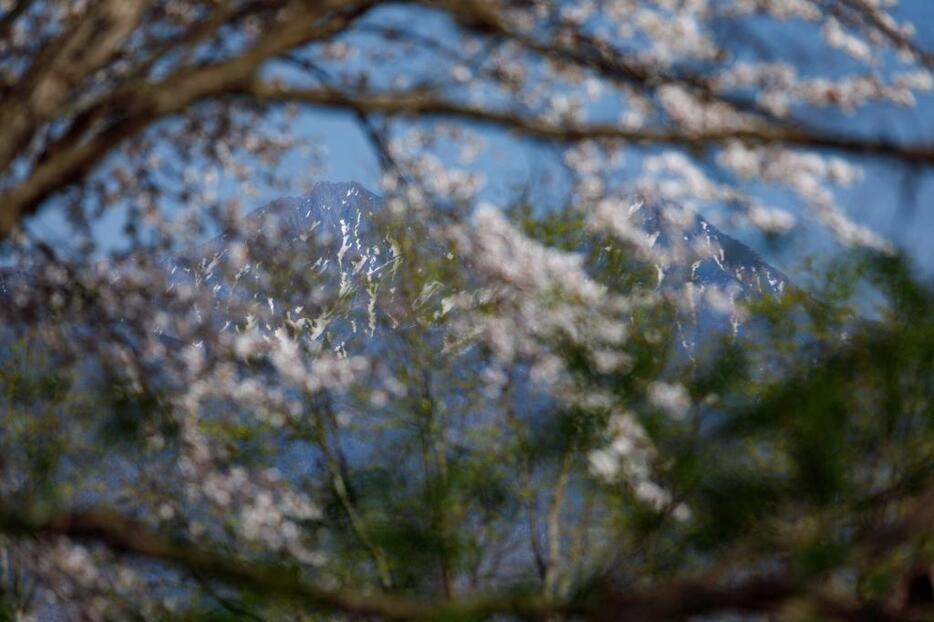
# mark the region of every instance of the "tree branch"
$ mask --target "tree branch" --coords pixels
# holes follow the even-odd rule
[[[407,619],[425,617],[423,607],[390,595],[376,594],[357,594],[317,586],[303,580],[293,570],[244,561],[204,550],[185,542],[173,540],[155,533],[140,523],[127,519],[116,513],[104,510],[71,513],[48,517],[18,511],[0,506],[0,531],[15,536],[29,536],[46,535],[95,540],[116,552],[132,554],[176,564],[200,576],[217,579],[270,596],[299,601],[356,615],[373,615],[394,619]]]
[[[72,94],[73,89],[89,75],[107,63],[134,31],[149,4],[147,0],[111,0],[95,4],[81,20],[42,48],[17,84],[14,93],[0,104],[0,169],[7,167],[32,138],[40,126],[55,117]]]
[[[158,82],[114,90],[95,105],[95,110],[85,111],[84,116],[102,119],[104,129],[94,136],[70,135],[63,145],[56,145],[47,161],[39,163],[27,178],[0,196],[0,240],[5,239],[23,216],[33,213],[45,199],[78,181],[97,165],[123,141],[137,134],[158,120],[174,115],[204,100],[241,90],[244,83],[249,83],[263,62],[322,37],[329,37],[362,15],[376,4],[376,0],[363,0],[349,4],[333,0],[313,4],[310,8],[302,5],[286,15],[245,53],[224,61],[201,67],[187,67]],[[331,19],[315,25],[316,20],[336,8],[340,10]],[[0,127],[6,128],[7,124],[0,108]],[[0,132],[0,163],[3,155],[3,134]]]
[[[209,551],[190,543],[161,535],[142,524],[107,510],[95,510],[48,516],[25,510],[16,510],[0,505],[0,532],[15,537],[60,536],[95,541],[118,553],[130,554],[174,564],[202,578],[219,580],[263,595],[272,599],[297,601],[307,605],[355,615],[376,617],[389,620],[424,620],[479,619],[506,615],[536,619],[558,614],[584,617],[597,620],[640,619],[649,620],[680,619],[690,616],[729,611],[754,613],[772,611],[794,598],[809,596],[808,585],[786,576],[758,577],[733,585],[721,586],[705,580],[673,580],[654,588],[626,591],[616,588],[592,590],[589,595],[565,605],[553,604],[538,595],[514,593],[432,602],[419,601],[381,592],[362,593],[321,587],[302,578],[292,569],[243,560]],[[818,609],[828,614],[853,619],[894,620],[899,618],[880,610],[849,602],[811,595]]]
[[[856,155],[880,156],[928,166],[934,165],[934,144],[901,144],[886,140],[869,140],[841,135],[825,134],[804,129],[771,126],[766,124],[744,128],[718,129],[694,132],[660,128],[630,129],[611,124],[560,125],[539,119],[522,117],[519,113],[465,105],[438,97],[434,91],[419,90],[391,93],[369,93],[352,96],[337,91],[318,88],[298,89],[262,82],[252,82],[242,92],[262,102],[273,103],[295,102],[314,106],[409,118],[452,118],[500,128],[529,138],[560,142],[573,142],[590,139],[622,141],[648,145],[661,144],[696,149],[738,141],[749,144],[825,149]]]
[[[831,8],[836,10],[842,7],[848,7],[851,11],[855,12],[865,25],[877,31],[887,38],[896,49],[906,50],[916,57],[921,64],[928,68],[934,68],[934,53],[923,49],[908,36],[902,32],[894,25],[885,20],[879,13],[877,8],[868,4],[863,0],[836,0],[837,4],[830,3]],[[844,15],[851,24],[855,21],[851,16]]]

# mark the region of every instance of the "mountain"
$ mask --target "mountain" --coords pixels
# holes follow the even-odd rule
[[[359,183],[318,182],[307,195],[278,199],[248,214],[235,230],[227,231],[183,256],[174,258],[170,263],[173,285],[189,280],[199,287],[211,287],[219,305],[236,297],[243,310],[244,298],[251,298],[255,304],[284,312],[291,321],[311,326],[313,334],[320,335],[327,325],[334,329],[334,300],[339,300],[352,334],[366,328],[372,331],[375,320],[375,289],[382,274],[393,261],[393,243],[377,231],[383,201]]]
[[[648,203],[643,200],[633,200],[628,209],[617,207],[614,213],[608,216],[604,209],[603,219],[611,229],[622,231],[623,237],[637,243],[647,261],[653,262],[658,273],[659,285],[693,283],[699,286],[715,285],[727,291],[732,290],[745,296],[768,294],[781,295],[790,284],[788,277],[768,263],[748,246],[723,232],[699,214],[671,203]]]
[[[736,286],[743,295],[782,294],[791,281],[786,275],[768,263],[751,248],[720,230],[701,215],[683,210],[671,204],[647,204],[638,201],[633,210],[634,220],[658,247],[678,251],[678,265],[658,266],[664,273],[663,279],[672,279],[676,274],[683,280],[701,285]],[[282,239],[285,244],[304,244],[314,236],[316,242],[325,244],[347,236],[344,241],[355,254],[365,254],[367,247],[386,241],[373,239],[372,220],[382,209],[382,199],[357,182],[318,182],[307,195],[277,200],[249,214],[246,229],[254,240],[275,222],[283,228]],[[208,245],[210,252],[222,251],[230,236],[222,236]]]
[[[650,203],[634,201],[625,216],[623,229],[634,228],[637,232],[634,238],[651,248],[645,253],[646,259],[654,264],[658,277],[658,288],[676,294],[682,305],[682,317],[677,326],[682,349],[692,354],[704,343],[715,341],[724,334],[736,336],[753,328],[737,303],[766,295],[780,297],[795,286],[785,274],[768,263],[751,248],[722,231],[698,213],[671,203]]]
[[[318,182],[306,195],[276,200],[248,214],[238,231],[225,232],[185,256],[169,260],[173,284],[189,281],[199,287],[210,287],[220,303],[233,297],[251,297],[253,304],[279,309],[293,321],[312,328],[313,335],[335,329],[342,321],[347,325],[338,331],[343,339],[358,332],[372,332],[377,322],[377,308],[386,313],[386,304],[376,296],[385,273],[391,272],[397,258],[395,246],[379,226],[380,216],[385,213],[382,198],[356,182]],[[735,301],[764,294],[779,295],[792,285],[787,277],[744,244],[723,232],[700,215],[672,205],[634,202],[627,218],[644,233],[655,251],[659,288],[675,290],[688,285],[690,326],[679,326],[685,348],[709,335],[731,330],[735,335],[742,325]],[[13,271],[0,274],[0,297],[10,298],[29,281]],[[335,287],[344,318],[334,312]],[[388,287],[378,295],[386,297]]]

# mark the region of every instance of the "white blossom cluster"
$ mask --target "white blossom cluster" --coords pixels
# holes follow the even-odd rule
[[[749,148],[738,143],[733,143],[719,155],[722,165],[744,179],[757,179],[770,183],[786,186],[802,199],[818,218],[842,242],[849,245],[859,245],[886,251],[892,250],[891,244],[869,229],[855,223],[840,210],[828,185],[833,184],[845,187],[853,184],[860,178],[860,169],[841,159],[822,157],[816,154],[760,148]],[[750,212],[750,219],[756,224],[780,229],[790,225],[789,217],[785,213],[758,208]]]
[[[32,558],[31,569],[35,574],[29,579],[37,581],[37,604],[29,610],[18,611],[16,620],[36,620],[56,613],[91,619],[108,619],[130,615],[134,612],[158,617],[172,612],[176,606],[175,598],[167,591],[152,589],[158,584],[151,577],[116,558],[113,554],[100,548],[72,542],[65,538],[52,538],[47,541],[21,545],[4,550],[9,569],[16,562]]]
[[[450,229],[448,234],[466,261],[482,280],[482,289],[472,296],[450,298],[448,304],[469,307],[491,305],[496,308],[492,314],[472,313],[464,330],[476,335],[494,351],[498,359],[508,365],[519,357],[534,360],[533,368],[550,384],[562,378],[562,364],[544,345],[547,339],[566,338],[612,349],[625,344],[627,331],[625,317],[632,304],[630,300],[613,294],[604,285],[593,280],[584,269],[579,255],[544,246],[521,232],[495,207],[485,204],[477,210],[470,225]]]
[[[612,415],[607,429],[610,441],[606,447],[592,452],[589,457],[590,467],[594,474],[610,482],[622,480],[631,483],[634,495],[640,500],[661,511],[671,506],[671,511],[678,520],[687,520],[691,517],[690,509],[682,503],[673,503],[672,494],[655,482],[652,476],[652,462],[656,457],[656,452],[644,429],[631,412],[621,412]]]
[[[451,232],[458,248],[481,279],[482,288],[475,297],[460,297],[450,302],[468,312],[457,331],[467,331],[492,350],[496,364],[488,369],[487,380],[492,386],[491,394],[497,395],[508,376],[501,370],[527,361],[532,382],[561,401],[599,411],[614,405],[612,396],[600,401],[593,393],[581,393],[554,344],[566,341],[587,349],[599,374],[627,374],[632,361],[626,349],[630,329],[627,319],[636,307],[649,309],[660,301],[649,291],[628,297],[616,294],[592,279],[584,268],[583,256],[542,245],[521,232],[497,209],[487,204],[476,211],[471,226]],[[611,416],[608,446],[589,455],[593,472],[605,479],[626,482],[638,498],[659,510],[671,502],[671,495],[656,483],[652,474],[654,453],[652,442],[634,416],[630,413]],[[682,386],[656,383],[649,387],[649,400],[676,419],[684,419],[691,404]],[[607,222],[611,229],[647,252],[653,243],[634,225],[626,221],[627,211],[617,223]],[[598,218],[616,218],[606,212],[612,208],[605,206],[597,211]],[[686,508],[678,507],[676,514],[686,516]]]

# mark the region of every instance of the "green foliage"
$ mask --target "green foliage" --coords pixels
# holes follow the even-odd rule
[[[214,413],[198,423],[200,432],[225,443],[225,459],[237,465],[281,465],[296,488],[314,494],[322,516],[301,523],[305,538],[324,558],[307,574],[352,589],[374,589],[421,599],[468,592],[509,591],[541,593],[550,599],[588,602],[619,579],[647,586],[670,577],[693,577],[715,567],[722,577],[778,570],[796,583],[852,577],[852,597],[878,607],[889,600],[907,560],[934,562],[928,534],[910,534],[897,546],[867,560],[863,552],[876,531],[910,510],[915,498],[931,488],[934,463],[934,296],[898,258],[866,256],[842,258],[816,286],[749,302],[750,331],[710,343],[698,358],[678,354],[677,305],[663,296],[653,308],[634,308],[627,320],[626,369],[602,370],[592,349],[561,334],[542,344],[565,362],[578,394],[606,396],[600,404],[564,403],[530,389],[528,362],[517,360],[501,394],[488,397],[481,373],[493,360],[488,348],[452,331],[457,313],[439,313],[439,297],[472,287],[472,276],[447,249],[430,253],[419,241],[426,233],[415,226],[398,244],[407,259],[381,288],[412,313],[396,323],[381,324],[374,365],[397,381],[392,397],[375,398],[382,386],[363,384],[345,395],[308,399],[303,414],[282,430],[242,413]],[[101,490],[133,508],[155,508],[178,492],[170,483],[156,482],[151,498],[136,481],[116,493],[92,479],[110,459],[174,460],[182,428],[158,393],[116,380],[92,398],[22,345],[0,367],[8,430],[5,439],[16,468],[29,475],[29,495],[63,500],[75,491]],[[518,207],[515,214],[527,234],[550,246],[583,254],[587,273],[616,293],[635,296],[655,290],[655,274],[623,245],[587,231],[575,210],[536,216]],[[612,427],[619,412],[632,414],[654,447],[646,466],[668,497],[654,506],[623,476],[611,481],[594,473],[591,456],[614,441]],[[201,595],[207,605],[196,617],[207,620],[239,619],[244,611],[287,615],[291,608],[247,590],[225,605],[219,593]],[[683,386],[692,403],[688,417],[675,418],[648,398],[649,388],[659,380]],[[82,438],[65,437],[58,428],[62,418],[77,417],[89,423]],[[168,441],[149,454],[143,441],[155,431]],[[259,548],[232,549],[239,555],[275,558]],[[233,518],[204,514],[224,531]],[[492,302],[477,307],[479,314],[501,312]],[[285,449],[297,450],[303,459],[288,464]],[[263,361],[244,363],[263,371]],[[335,306],[345,310],[349,294]]]

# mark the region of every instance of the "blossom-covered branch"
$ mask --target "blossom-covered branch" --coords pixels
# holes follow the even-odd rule
[[[591,140],[617,141],[642,145],[662,145],[682,147],[688,150],[702,150],[709,146],[722,146],[734,141],[752,146],[773,145],[828,150],[853,155],[881,156],[927,166],[934,165],[934,144],[903,144],[890,140],[876,140],[825,133],[815,130],[758,123],[746,128],[688,131],[659,128],[630,129],[613,124],[557,124],[518,113],[467,105],[448,100],[431,91],[345,94],[334,90],[318,89],[295,89],[277,84],[254,82],[242,91],[262,101],[272,103],[300,103],[330,108],[357,110],[367,113],[410,118],[442,118],[487,124],[531,138],[567,143]]]

